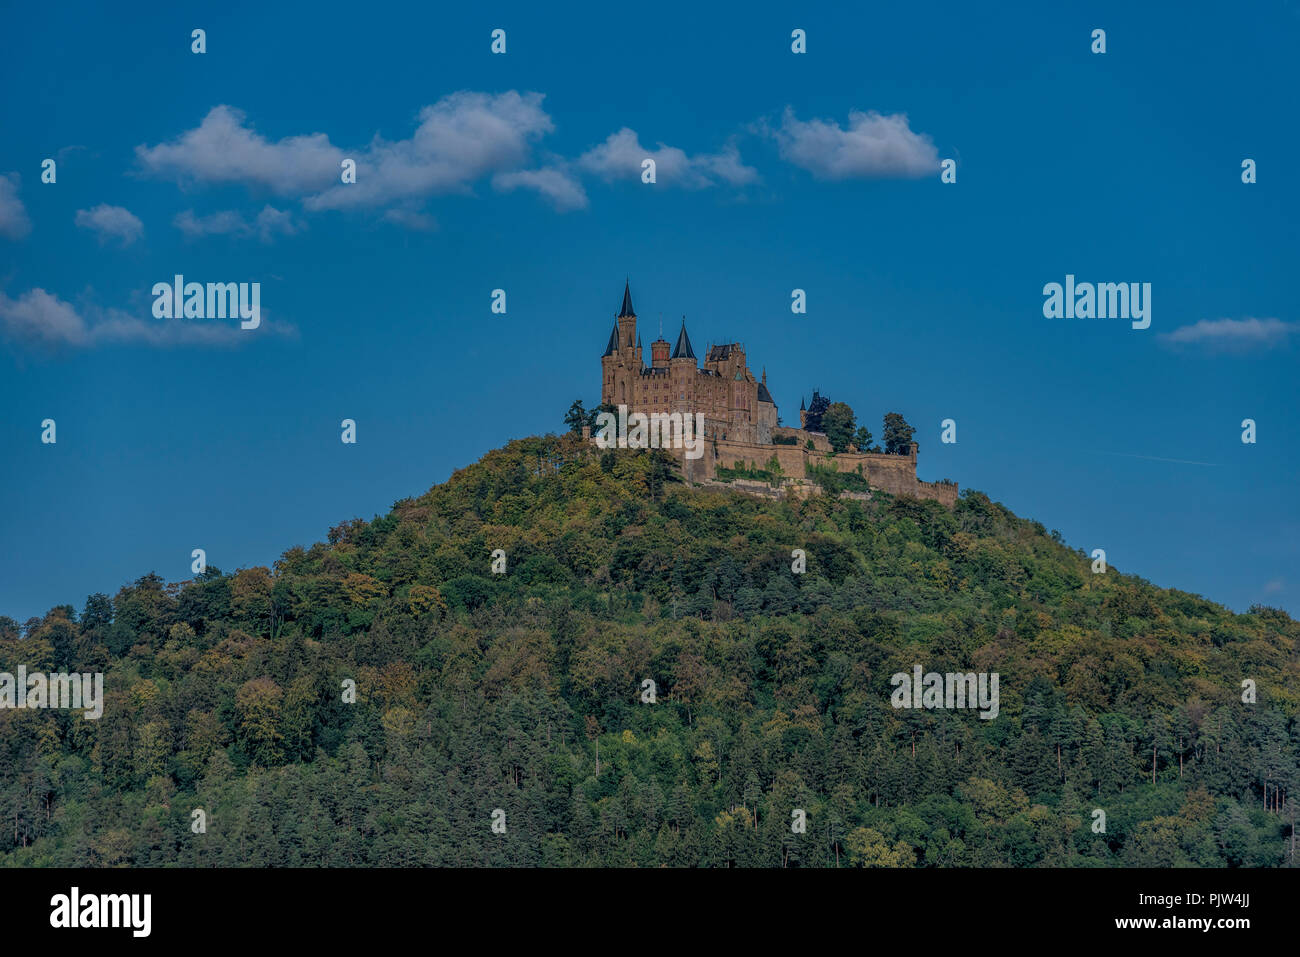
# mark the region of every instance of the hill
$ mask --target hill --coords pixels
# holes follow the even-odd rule
[[[1109,569],[1093,575],[1086,555],[968,489],[954,507],[889,496],[785,502],[681,485],[660,453],[598,453],[567,436],[517,440],[379,518],[341,523],[319,544],[288,549],[277,563],[170,585],[153,575],[26,623],[0,618],[0,671],[103,671],[106,701],[100,721],[65,710],[0,710],[0,863],[11,865],[701,865],[782,866],[1283,865],[1290,860],[1300,734],[1300,626],[1282,611],[1259,607],[1246,614]],[[893,708],[891,675],[925,671],[999,673],[1000,709],[991,721],[972,711]],[[792,573],[793,550],[805,551],[807,573]],[[1255,682],[1257,702],[1242,702],[1244,680]]]

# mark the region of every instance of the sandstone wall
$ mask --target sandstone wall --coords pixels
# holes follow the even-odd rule
[[[841,472],[860,472],[870,486],[892,494],[939,501],[949,508],[956,504],[960,488],[954,483],[935,483],[918,480],[916,476],[917,447],[914,442],[910,455],[847,452],[833,455],[823,435],[780,427],[775,434],[793,434],[802,441],[797,445],[775,445],[718,439],[711,435],[706,439],[703,456],[689,460],[681,449],[668,450],[681,464],[684,478],[691,483],[702,484],[714,482],[716,467],[766,469],[774,456],[780,465],[782,478],[796,481],[796,488],[786,488],[789,493],[801,498],[811,494],[810,487],[799,483],[808,479],[808,466],[832,467]],[[749,481],[738,480],[729,484],[747,491],[749,485],[766,485]],[[817,449],[809,450],[803,444],[810,436]]]

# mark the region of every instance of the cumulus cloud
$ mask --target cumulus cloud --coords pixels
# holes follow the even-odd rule
[[[185,183],[239,183],[265,188],[282,195],[296,195],[324,188],[339,177],[344,154],[322,133],[286,137],[272,142],[247,126],[244,112],[226,105],[218,105],[209,111],[197,128],[185,132],[175,140],[152,147],[141,145],[136,147],[137,160],[144,173]]]
[[[554,166],[531,170],[500,173],[493,178],[493,187],[503,192],[520,188],[534,190],[550,201],[555,208],[561,211],[586,208],[589,202],[584,188],[567,170]]]
[[[277,235],[293,235],[301,230],[302,224],[290,213],[267,204],[251,222],[241,213],[231,210],[220,211],[203,216],[196,216],[192,210],[185,210],[173,217],[173,225],[191,239],[212,235],[225,235],[243,238],[256,236],[263,242],[271,242]]]
[[[696,189],[724,183],[735,187],[758,181],[758,171],[741,163],[738,150],[731,143],[719,153],[690,156],[682,149],[661,144],[654,150],[648,150],[640,144],[638,134],[629,128],[624,127],[579,157],[577,166],[608,181],[621,179],[640,180],[643,161],[648,158],[655,160],[656,182]]]
[[[912,132],[906,114],[883,115],[876,112],[850,111],[847,128],[841,128],[836,122],[816,119],[801,122],[787,106],[779,127],[765,129],[775,139],[782,159],[808,171],[819,178],[831,180],[862,178],[917,178],[937,172],[940,164],[936,148],[929,135]]]
[[[243,342],[252,332],[240,329],[238,325],[204,320],[144,320],[118,309],[101,309],[97,307],[81,310],[41,288],[34,288],[13,299],[0,292],[0,335],[22,346],[51,351],[63,348],[88,348],[105,344],[136,344],[157,347],[188,346],[232,346]],[[293,334],[292,328],[287,326],[276,329],[282,334]],[[261,329],[268,327],[264,310]]]
[[[304,201],[307,209],[332,209],[378,205],[436,194],[467,192],[474,182],[492,174],[520,169],[528,160],[533,142],[554,129],[553,121],[542,108],[542,94],[511,91],[495,95],[462,90],[420,110],[418,126],[409,139],[390,142],[377,137],[357,157],[357,183],[337,185]]]
[[[101,243],[114,238],[124,246],[133,243],[143,235],[143,224],[136,216],[123,207],[100,204],[88,210],[78,210],[75,216],[75,223],[78,227],[89,229],[97,233]]]
[[[580,185],[560,169],[527,170],[535,143],[555,128],[542,106],[542,94],[512,91],[496,94],[460,90],[422,109],[410,138],[390,141],[376,135],[366,147],[345,151],[320,132],[271,140],[254,130],[243,112],[224,104],[213,108],[197,127],[166,143],[135,148],[139,166],[146,175],[173,179],[182,184],[238,183],[300,200],[306,210],[400,207],[384,218],[414,225],[421,215],[412,206],[433,195],[470,192],[475,183],[492,177],[496,189],[534,188],[561,209],[579,208],[587,202]],[[222,232],[238,234],[245,231],[230,215],[210,220],[184,215],[178,227],[192,235]],[[342,183],[340,176],[344,158],[356,160],[356,183]]]
[[[18,190],[21,180],[17,171],[7,174],[0,174],[0,236],[15,240],[23,238],[30,232],[31,223],[24,206],[18,195]]]
[[[1204,319],[1161,335],[1159,339],[1171,345],[1197,347],[1213,352],[1245,353],[1265,351],[1285,344],[1300,331],[1300,322],[1288,322],[1275,318],[1249,318],[1235,319],[1224,318],[1213,320]]]

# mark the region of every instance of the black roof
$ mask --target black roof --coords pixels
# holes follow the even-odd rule
[[[625,280],[625,290],[619,317],[628,317],[635,316],[630,295],[630,284]]]
[[[696,359],[687,334],[685,326],[685,321],[683,318],[681,330],[672,354],[672,358],[685,358]]]
[[[602,355],[602,358],[613,354],[618,348],[618,325],[616,319],[605,351]]]
[[[760,382],[758,385],[757,395],[758,401],[776,405],[769,391],[764,383]]]

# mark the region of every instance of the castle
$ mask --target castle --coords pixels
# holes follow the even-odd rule
[[[912,442],[909,456],[852,450],[835,453],[824,433],[805,431],[805,412],[801,408],[799,428],[781,427],[776,404],[767,386],[766,370],[757,378],[749,368],[743,345],[734,343],[710,346],[701,368],[683,321],[674,346],[661,337],[651,343],[650,365],[646,366],[628,282],[625,286],[622,303],[601,358],[601,405],[648,414],[702,415],[706,452],[696,460],[677,449],[669,449],[680,461],[687,482],[714,482],[718,467],[759,469],[779,473],[782,492],[799,496],[814,494],[815,486],[809,479],[809,465],[857,473],[872,487],[898,495],[935,499],[949,506],[955,504],[959,490],[953,482],[930,483],[916,479],[917,443]],[[764,483],[735,481],[736,486],[755,492]]]

